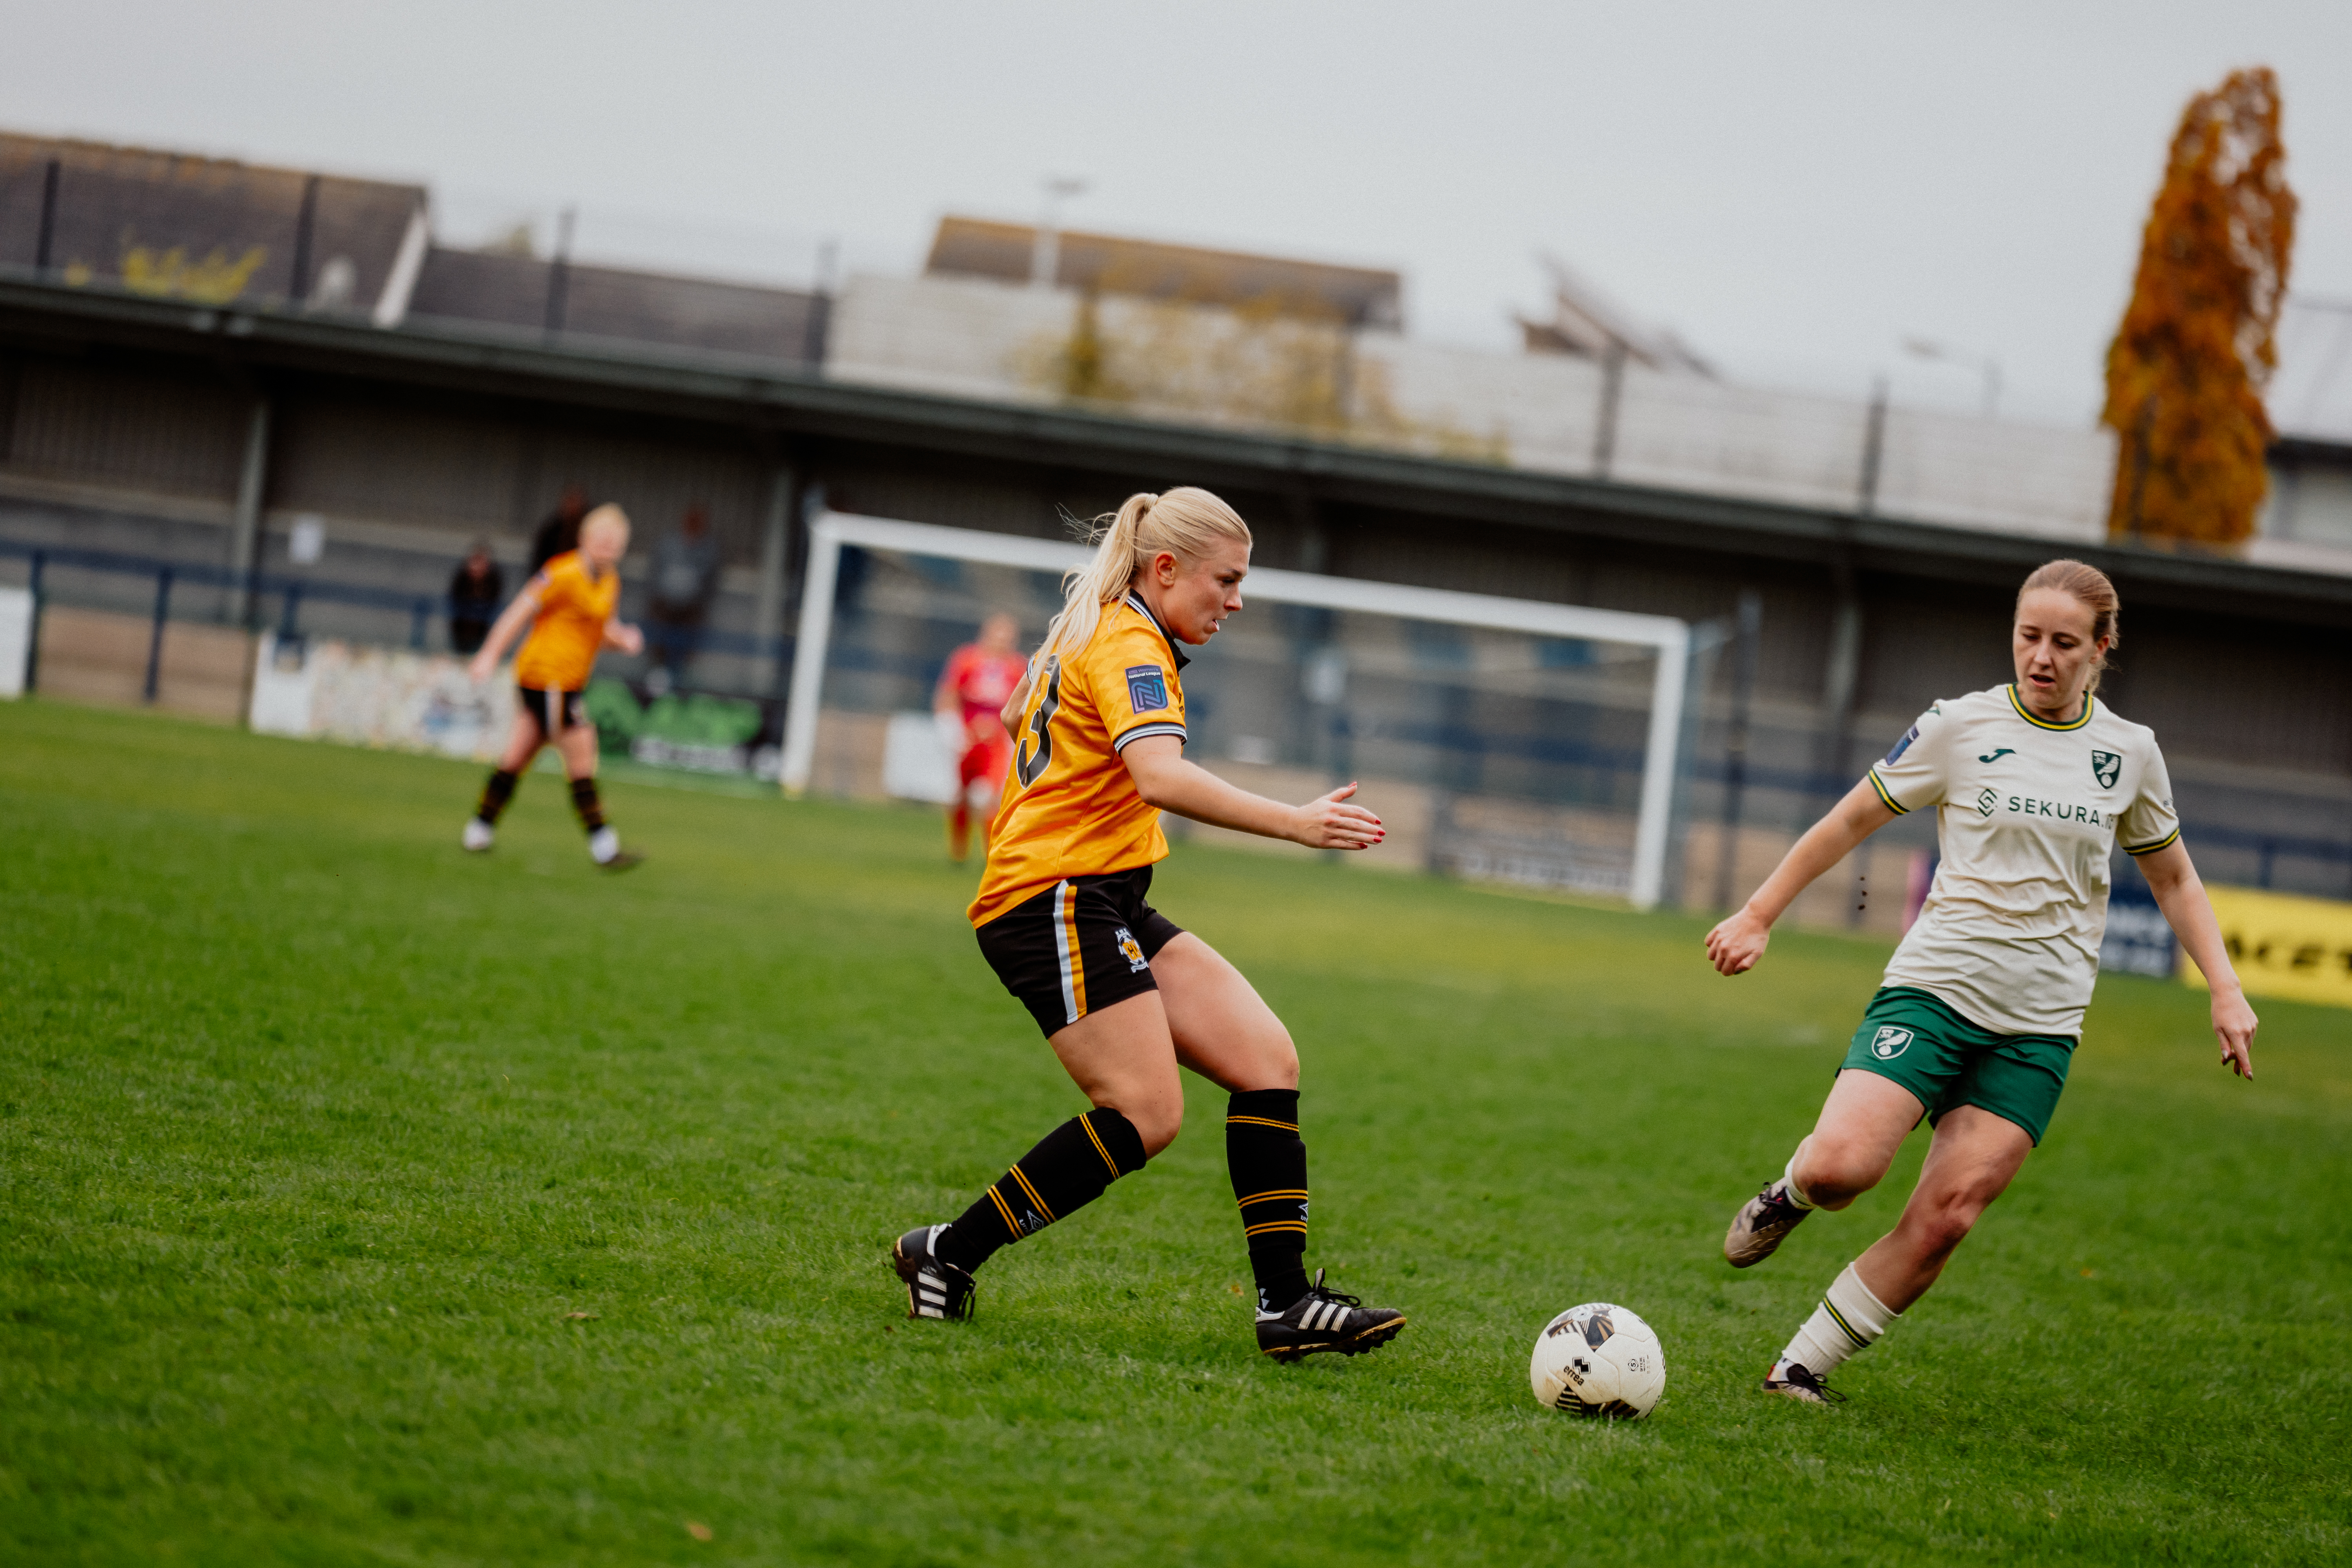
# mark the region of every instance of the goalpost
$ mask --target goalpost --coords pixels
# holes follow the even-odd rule
[[[1625,645],[1650,650],[1656,656],[1643,751],[1628,896],[1637,910],[1656,906],[1663,894],[1691,638],[1688,624],[1675,618],[1265,568],[1252,569],[1243,590],[1246,599],[1554,638]],[[807,788],[815,759],[820,708],[830,647],[842,550],[848,547],[1059,574],[1084,563],[1091,552],[1082,544],[828,511],[814,519],[780,764],[781,787],[796,797]]]

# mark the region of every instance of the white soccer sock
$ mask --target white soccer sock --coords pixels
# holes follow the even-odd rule
[[[1801,1365],[1817,1377],[1824,1376],[1853,1353],[1877,1342],[1898,1314],[1884,1305],[1861,1280],[1855,1266],[1850,1263],[1831,1285],[1821,1304],[1788,1344],[1774,1369],[1791,1363]]]
[[[1798,1184],[1795,1172],[1805,1147],[1810,1141],[1809,1137],[1801,1141],[1792,1154],[1785,1169],[1782,1186],[1785,1196],[1800,1209],[1810,1211],[1816,1206]]]

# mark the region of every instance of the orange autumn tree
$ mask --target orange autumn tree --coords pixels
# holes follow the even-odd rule
[[[2102,418],[2120,437],[2109,521],[2111,535],[2225,544],[2249,536],[2268,484],[2264,458],[2273,433],[2260,394],[2276,363],[2272,333],[2286,286],[2297,203],[2284,178],[2278,83],[2269,68],[2234,71],[2216,92],[2197,94],[2183,114],[2144,236],[2133,297],[2106,358],[2107,396]]]

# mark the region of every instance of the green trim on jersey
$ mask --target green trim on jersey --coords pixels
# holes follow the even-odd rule
[[[2159,840],[2140,847],[2124,846],[2126,853],[2136,857],[2156,852],[2179,841],[2181,836],[2179,827],[2176,826],[2171,832]]]
[[[2062,1035],[2005,1034],[1973,1023],[1936,994],[1915,986],[1889,985],[1874,994],[1840,1070],[1865,1070],[1896,1082],[1919,1100],[1931,1122],[1962,1105],[1975,1105],[2021,1128],[2038,1146],[2063,1091],[2075,1039]]]
[[[2095,710],[2095,699],[2085,692],[2083,713],[2074,721],[2063,723],[2054,723],[2037,718],[2024,707],[2015,686],[2013,682],[2004,689],[2017,715],[2036,727],[2053,731],[2068,731],[2081,729],[2088,723]]]
[[[1910,809],[1897,803],[1878,775],[1874,766],[1866,772],[1865,776],[1883,803],[1896,815],[1907,815]]]

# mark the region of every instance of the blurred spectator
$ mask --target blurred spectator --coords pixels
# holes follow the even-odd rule
[[[581,486],[574,484],[566,486],[555,510],[541,524],[534,536],[530,571],[534,574],[550,559],[577,548],[580,523],[589,509],[588,495]]]
[[[480,647],[502,602],[503,574],[490,554],[487,542],[477,540],[452,578],[449,589],[449,639],[453,652],[469,656]]]
[[[653,625],[647,640],[656,667],[649,679],[654,685],[667,689],[692,658],[719,582],[720,561],[718,542],[709,529],[707,506],[698,501],[688,508],[677,530],[661,540],[655,552],[648,619]]]

